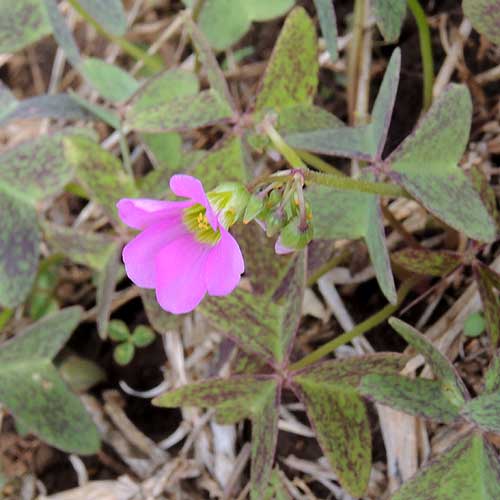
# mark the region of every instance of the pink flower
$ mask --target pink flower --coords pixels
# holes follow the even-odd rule
[[[161,307],[167,311],[176,314],[186,313],[193,310],[201,301],[206,293],[213,296],[222,296],[230,294],[238,284],[244,269],[244,261],[237,242],[224,226],[224,218],[222,213],[215,210],[208,198],[200,181],[188,175],[174,175],[170,181],[170,188],[177,196],[189,198],[185,201],[163,201],[148,199],[121,199],[117,204],[119,216],[124,223],[133,228],[142,231],[124,247],[122,255],[127,274],[134,284],[143,288],[155,289],[157,299]]]

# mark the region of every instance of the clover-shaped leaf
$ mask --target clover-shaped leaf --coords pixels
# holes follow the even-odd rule
[[[23,429],[34,433],[48,443],[62,450],[73,453],[90,454],[95,453],[99,447],[99,437],[96,428],[79,399],[68,390],[51,361],[67,340],[78,323],[81,316],[81,309],[76,306],[45,317],[28,328],[18,336],[0,347],[0,400],[12,413]]]
[[[465,14],[470,20],[474,28],[494,43],[500,44],[500,32],[499,28],[500,22],[500,0],[463,0],[463,9]]]

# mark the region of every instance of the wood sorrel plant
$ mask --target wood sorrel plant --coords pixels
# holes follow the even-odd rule
[[[291,391],[303,405],[320,446],[344,489],[357,498],[366,492],[371,470],[372,440],[365,398],[448,425],[462,423],[467,429],[454,445],[396,493],[395,499],[500,499],[500,463],[487,433],[500,433],[500,363],[496,351],[500,335],[500,275],[484,262],[483,250],[498,237],[495,193],[477,168],[466,172],[458,166],[468,143],[473,106],[466,86],[452,83],[432,102],[433,62],[426,16],[417,1],[373,1],[373,12],[385,40],[397,41],[408,6],[418,24],[424,77],[424,113],[412,133],[388,155],[385,151],[400,79],[401,51],[393,49],[367,123],[351,127],[313,102],[318,85],[318,41],[314,22],[301,6],[289,11],[252,105],[243,111],[224,78],[214,52],[228,48],[248,30],[252,22],[278,17],[293,8],[293,0],[266,2],[183,1],[188,8],[177,19],[192,43],[197,72],[164,68],[158,60],[125,39],[126,18],[120,1],[69,0],[69,4],[102,35],[108,38],[152,75],[141,80],[112,64],[82,55],[54,0],[18,0],[11,10],[0,0],[0,53],[16,51],[51,32],[71,65],[103,98],[99,105],[73,93],[41,96],[19,102],[5,85],[0,84],[0,122],[38,117],[106,123],[120,149],[121,160],[101,145],[93,129],[69,127],[12,148],[0,155],[0,210],[3,216],[0,243],[0,326],[7,324],[17,306],[45,301],[38,284],[48,281],[46,271],[61,255],[93,271],[97,304],[84,318],[95,319],[102,339],[122,325],[110,338],[119,341],[117,363],[128,364],[137,348],[155,340],[151,330],[131,329],[119,320],[109,323],[116,285],[124,277],[119,259],[122,254],[126,274],[138,287],[149,322],[160,334],[180,328],[185,315],[196,309],[233,343],[234,356],[229,377],[215,377],[179,387],[155,398],[153,404],[164,407],[197,406],[215,409],[218,421],[231,424],[247,418],[252,421],[251,498],[280,498],[280,475],[274,468],[281,395]],[[327,357],[337,349],[392,317],[424,274],[448,280],[471,267],[482,300],[491,358],[483,392],[474,399],[448,359],[414,328],[393,317],[389,324],[426,360],[434,379],[401,375],[410,355],[379,353],[344,359]],[[42,318],[0,349],[0,401],[14,416],[20,432],[33,432],[50,444],[68,452],[95,453],[99,447],[97,430],[78,400],[65,386],[51,360],[82,318],[82,311],[75,307],[44,315],[60,305],[49,296],[50,307],[37,308]],[[305,289],[347,256],[332,253],[334,240],[364,240],[379,287],[389,304],[348,331],[303,356],[297,338]],[[429,250],[412,240],[412,246],[389,255],[385,235],[381,199],[404,197],[415,201],[446,226],[470,239],[459,252]],[[38,204],[64,190],[86,200],[104,216],[105,231],[86,232],[56,224]],[[473,24],[495,42],[494,22],[499,11],[499,1],[463,2]],[[314,1],[331,60],[337,57],[335,15],[331,1]],[[222,138],[210,151],[189,150],[183,132],[212,126]],[[133,139],[144,148],[154,168],[143,176],[135,175],[128,142]],[[323,157],[343,157],[361,163],[360,175],[348,176]],[[41,238],[52,255],[38,265]],[[253,159],[273,158],[258,176]],[[355,1],[355,20],[363,19],[365,2]],[[404,277],[397,290],[391,265]],[[352,47],[359,43],[359,29],[354,27]],[[141,233],[128,232],[124,224]]]

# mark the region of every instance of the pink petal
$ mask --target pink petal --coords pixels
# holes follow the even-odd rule
[[[289,254],[290,253],[294,252],[294,249],[287,247],[282,245],[281,240],[281,235],[280,235],[277,240],[275,244],[275,250],[276,254],[281,255]]]
[[[120,200],[117,204],[118,213],[121,220],[127,225],[135,229],[142,229],[155,222],[159,222],[163,218],[178,214],[181,210],[194,204],[190,201],[177,202],[167,201],[163,201],[151,199],[129,199],[125,198]]]
[[[205,275],[205,280],[209,294],[215,296],[220,296],[227,295],[233,291],[240,281],[241,275],[244,271],[244,261],[241,251],[237,242],[231,234],[224,228],[220,226],[221,238],[217,245],[211,250],[206,262]]]
[[[201,244],[195,240],[193,235],[189,234],[174,241],[161,250],[156,257],[156,294],[158,302],[163,309],[174,314],[180,314],[192,311],[202,300],[207,290],[203,277],[209,246]]]
[[[170,182],[170,188],[177,196],[189,198],[205,207],[208,221],[214,230],[217,230],[218,224],[218,219],[206,195],[201,181],[191,176],[182,174],[178,174],[171,177]]]
[[[155,288],[156,284],[156,275],[155,258],[159,251],[175,239],[187,233],[186,230],[179,217],[152,224],[127,244],[123,250],[122,255],[125,266],[126,272],[133,283],[140,287],[147,288]]]

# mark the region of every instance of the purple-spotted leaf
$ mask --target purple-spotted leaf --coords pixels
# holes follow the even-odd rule
[[[22,0],[11,2],[3,0],[0,4],[0,53],[10,53],[15,52],[37,41],[43,37],[51,33],[51,28],[45,8],[40,0]]]
[[[480,196],[490,215],[496,222],[498,228],[500,228],[500,214],[497,208],[495,188],[489,182],[487,177],[477,165],[472,165],[467,173],[473,185]]]
[[[307,280],[308,282],[320,273],[325,265],[332,259],[336,252],[335,249],[335,244],[332,240],[315,239],[308,245],[307,266]]]
[[[373,10],[377,24],[386,42],[395,42],[399,37],[404,19],[406,14],[406,6],[407,0],[373,0]]]
[[[68,389],[61,379],[51,360],[66,342],[81,318],[81,308],[73,307],[45,317],[8,342],[2,345],[0,351],[0,400],[12,413],[23,429],[34,433],[48,443],[64,451],[73,453],[90,454],[95,453],[99,447],[99,437],[96,428],[79,399]]]
[[[496,453],[492,447],[483,437],[472,433],[459,441],[424,468],[413,478],[403,485],[401,489],[393,496],[392,500],[428,500],[432,499],[447,500],[495,500],[500,498],[500,463]]]
[[[400,49],[395,49],[392,55],[373,107],[371,124],[357,127],[336,126],[332,127],[319,127],[314,130],[284,134],[286,141],[293,147],[328,155],[351,157],[365,160],[380,159],[386,139],[391,119],[398,86],[401,61]]]
[[[314,3],[318,16],[322,33],[325,40],[326,47],[329,53],[331,61],[334,62],[338,59],[337,36],[337,23],[333,3],[329,0],[314,0]]]
[[[78,180],[82,183],[86,191],[94,201],[101,205],[111,219],[118,220],[116,208],[116,202],[123,197],[136,197],[138,193],[133,178],[125,172],[119,160],[111,153],[101,148],[99,144],[89,139],[81,137],[67,138],[64,143],[67,158],[75,167]]]
[[[484,394],[488,393],[492,393],[500,391],[500,352],[497,351],[493,357],[486,373],[485,378],[485,383]]]
[[[408,360],[408,356],[392,353],[377,353],[358,357],[330,360],[320,362],[294,373],[294,380],[300,381],[303,377],[313,380],[319,384],[332,384],[340,387],[346,390],[350,389],[354,389],[358,387],[363,376],[370,374],[393,374],[398,372],[403,369]]]
[[[277,383],[274,387],[270,387],[266,395],[262,397],[259,410],[254,412],[252,422],[251,479],[251,499],[258,500],[262,499],[265,491],[270,479],[276,449],[278,434],[279,407],[281,396],[281,388]]]
[[[319,383],[312,377],[302,376],[296,378],[298,396],[303,402],[319,443],[342,485],[350,494],[357,497],[363,495],[367,487],[371,468],[371,441],[370,426],[366,411],[365,405],[360,396],[354,391],[336,387],[335,383],[329,384]]]
[[[431,250],[423,248],[407,248],[391,255],[392,261],[397,265],[416,274],[435,276],[445,276],[462,264],[462,259],[459,253],[443,250]]]
[[[420,378],[412,379],[398,375],[384,375],[374,374],[363,377],[360,387],[361,393],[369,399],[412,415],[421,416],[444,423],[450,423],[460,415],[460,406],[451,402],[447,392],[438,381]]]
[[[396,318],[393,317],[389,319],[389,323],[418,353],[422,354],[431,368],[435,377],[442,386],[450,401],[459,406],[464,403],[464,398],[468,397],[468,392],[450,361],[423,335],[411,326]]]
[[[282,327],[286,314],[286,307],[277,305],[267,298],[252,294],[238,288],[231,295],[224,297],[208,297],[200,304],[199,309],[215,327],[235,340],[245,352],[257,354],[268,361],[274,360],[279,362],[283,361],[284,357],[282,338]]]
[[[474,28],[493,42],[500,45],[500,32],[499,28],[500,24],[500,0],[463,0],[463,9],[465,14],[470,20]]]
[[[178,330],[180,327],[186,315],[176,315],[169,313],[161,308],[159,305],[154,290],[142,289],[141,288],[140,293],[146,314],[146,315],[152,327],[160,333],[165,333],[172,330]]]
[[[399,174],[399,183],[406,189],[433,214],[452,227],[475,239],[482,241],[493,241],[496,236],[496,224],[483,203],[479,194],[463,171],[457,165],[467,145],[471,123],[472,105],[469,93],[465,86],[451,84],[438,98],[410,136],[392,153],[388,160],[394,173]]]
[[[276,255],[273,241],[265,236],[265,232],[255,223],[251,223],[247,225],[236,225],[233,232],[241,248],[245,262],[245,276],[249,279],[253,293],[267,297],[272,297],[289,271],[293,263],[293,259],[291,255]]]
[[[164,132],[178,130],[185,130],[226,122],[233,116],[233,112],[225,100],[214,89],[209,89],[192,96],[183,96],[174,98],[161,104],[139,110],[132,108],[126,118],[126,123],[129,128],[142,132]]]
[[[270,394],[275,393],[277,384],[273,378],[253,376],[238,376],[226,379],[218,378],[205,380],[197,383],[186,385],[163,394],[153,400],[153,405],[172,408],[179,407],[195,407],[216,408],[219,422],[226,424],[233,423],[259,414],[268,400]]]
[[[500,300],[494,289],[495,286],[494,281],[496,279],[491,277],[490,269],[486,266],[478,261],[476,261],[473,266],[474,273],[483,306],[484,314],[486,322],[486,328],[490,337],[491,346],[496,349],[500,336]]]
[[[462,410],[461,414],[484,430],[500,433],[500,392],[495,392],[483,394],[467,402]]]
[[[44,237],[53,253],[57,253],[66,256],[74,262],[86,266],[98,271],[103,270],[111,256],[115,252],[118,243],[116,239],[109,235],[78,231],[67,227],[43,221],[42,226]]]
[[[312,104],[318,82],[317,39],[314,23],[303,8],[297,6],[288,16],[274,48],[262,82],[261,89],[257,97],[255,109],[259,111],[270,109],[278,112],[285,108],[298,104]]]

